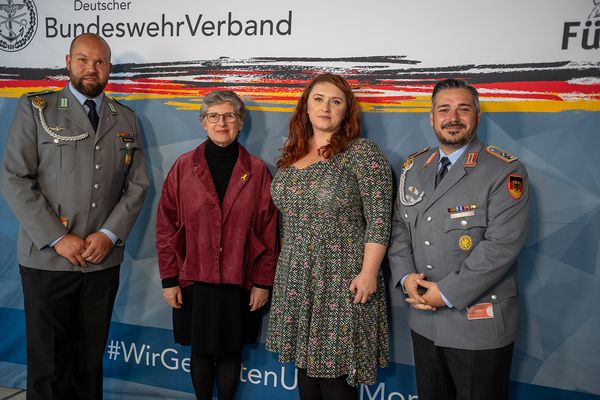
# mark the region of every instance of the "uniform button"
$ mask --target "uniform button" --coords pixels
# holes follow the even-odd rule
[[[460,223],[462,226],[465,226],[469,223],[465,220],[461,220]]]
[[[96,170],[100,170],[101,169],[101,165],[100,164],[96,164],[95,167]]]
[[[100,145],[96,145],[95,148],[96,152],[97,151],[101,150],[101,146]]]
[[[56,138],[52,141],[57,144],[60,142],[58,138],[57,140]]]
[[[220,254],[221,253],[222,253],[223,250],[221,246],[219,249]]]
[[[431,218],[433,217],[429,216],[426,218],[427,222],[429,222],[433,219]]]
[[[93,202],[91,205],[92,208],[96,208],[97,207],[97,203]]]
[[[425,242],[424,240],[424,245],[426,246],[430,246],[431,245],[430,241],[426,240]]]
[[[434,268],[430,265],[428,265],[427,264],[426,269],[431,270]]]
[[[406,212],[404,215],[405,220],[406,219],[408,218],[408,214]]]
[[[498,300],[497,299],[497,295],[493,294],[492,296],[491,294],[491,299],[494,301]]]
[[[101,188],[100,187],[100,185],[96,183],[95,185],[94,183],[94,188],[97,189]]]
[[[131,144],[130,143],[126,143],[125,145],[127,149],[128,147],[128,150],[131,146]]]

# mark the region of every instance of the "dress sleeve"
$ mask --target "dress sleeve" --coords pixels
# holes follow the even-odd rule
[[[366,139],[358,139],[349,150],[353,171],[357,179],[362,201],[364,217],[366,222],[365,243],[379,243],[387,246],[389,241],[392,204],[392,178],[390,165],[375,143]]]

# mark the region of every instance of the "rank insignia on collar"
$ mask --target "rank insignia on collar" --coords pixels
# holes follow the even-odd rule
[[[430,156],[423,165],[423,167],[426,167],[430,165],[433,161],[437,155],[438,153],[436,150],[435,152],[430,155]]]
[[[68,98],[60,98],[59,103],[59,109],[67,109],[68,107]]]
[[[475,167],[476,165],[478,154],[477,152],[468,152],[464,166],[465,167]]]
[[[507,186],[509,194],[516,200],[522,197],[523,191],[524,191],[525,181],[523,176],[515,174],[510,174],[508,177]]]
[[[109,102],[107,103],[111,113],[114,114],[118,113],[117,112],[113,104]]]

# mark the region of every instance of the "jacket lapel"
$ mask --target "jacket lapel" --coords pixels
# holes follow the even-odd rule
[[[100,117],[99,121],[98,128],[96,135],[95,143],[99,141],[117,122],[116,111],[117,108],[113,106],[111,108],[109,105],[110,100],[104,95],[102,103],[100,110]],[[113,113],[112,110],[116,110]]]
[[[218,209],[220,210],[220,205],[212,177],[206,160],[205,153],[206,142],[204,142],[195,149],[193,157],[193,172],[198,178],[200,186],[204,189],[210,199],[216,204]]]
[[[239,153],[238,158],[232,172],[223,202],[222,207],[223,222],[225,222],[234,204],[236,199],[241,191],[248,183],[251,178],[250,163],[250,155],[242,146],[238,144],[239,148]]]
[[[422,182],[423,187],[422,189],[425,194],[425,201],[427,205],[430,199],[433,194],[435,187],[435,183],[436,167],[438,162],[439,156],[439,152],[436,148],[436,150],[429,154],[425,160],[424,164],[418,165],[413,166],[413,168],[420,168],[418,172],[418,182]]]
[[[448,172],[437,188],[433,191],[435,184],[435,176],[437,172],[437,164],[439,160],[439,154],[429,166],[432,169],[421,179],[427,179],[427,186],[431,193],[422,209],[424,212],[446,193],[464,177],[467,173],[468,168],[465,168],[465,163],[468,152],[480,152],[482,145],[477,138],[475,138]]]

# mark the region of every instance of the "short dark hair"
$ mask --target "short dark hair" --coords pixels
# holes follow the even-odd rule
[[[432,107],[435,102],[435,98],[438,93],[443,90],[448,89],[466,89],[472,94],[474,103],[477,111],[481,110],[480,109],[478,91],[472,86],[465,81],[460,79],[455,79],[451,78],[440,81],[436,84],[433,90],[431,99]]]
[[[205,116],[207,112],[209,107],[220,104],[225,103],[230,103],[234,108],[235,112],[243,122],[244,121],[246,112],[245,106],[242,100],[235,92],[227,90],[217,90],[211,92],[204,97],[201,107],[200,116],[201,120]]]

